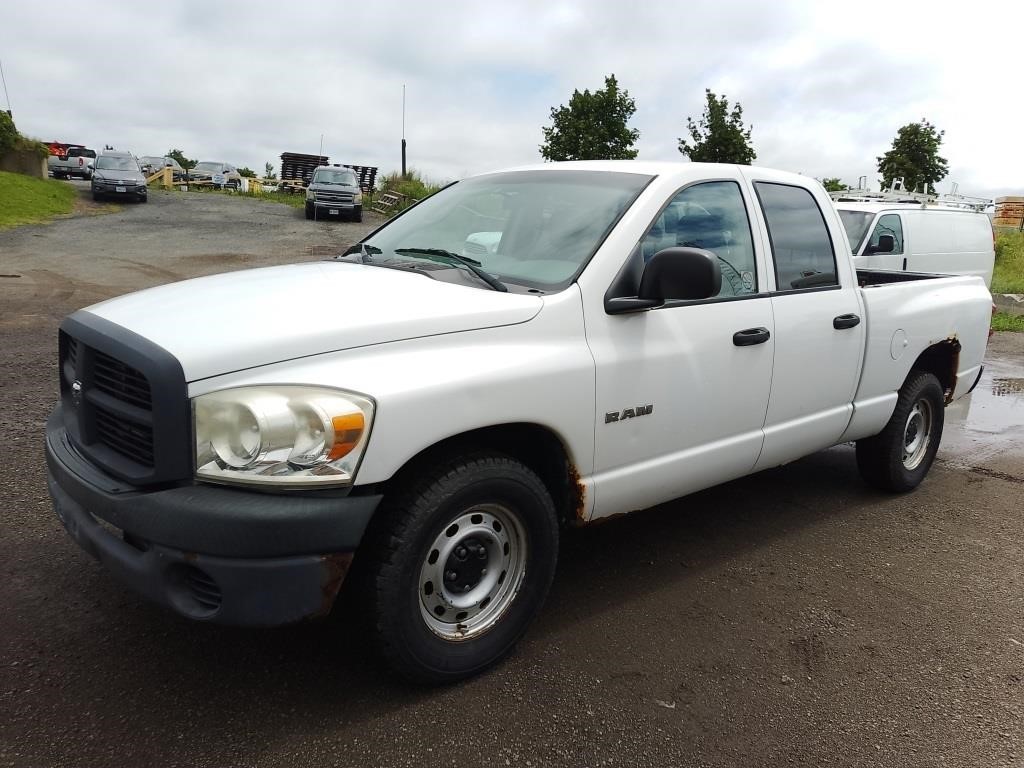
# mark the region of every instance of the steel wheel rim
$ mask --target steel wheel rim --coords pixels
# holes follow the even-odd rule
[[[421,617],[431,631],[446,640],[459,641],[478,636],[494,626],[511,605],[522,583],[526,571],[527,541],[523,526],[509,508],[499,504],[482,504],[473,506],[450,520],[425,552],[417,585]],[[460,547],[466,555],[462,561],[458,558]],[[480,556],[480,546],[486,551],[486,557]],[[450,579],[451,572],[455,572],[459,578]]]
[[[931,403],[925,399],[920,399],[914,405],[909,413],[904,427],[902,460],[905,468],[909,470],[914,470],[921,464],[930,446],[933,421],[933,412]]]

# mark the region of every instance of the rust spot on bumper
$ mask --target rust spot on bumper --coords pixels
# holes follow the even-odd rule
[[[567,468],[569,485],[569,500],[574,510],[574,519],[577,524],[582,524],[586,523],[585,514],[585,496],[586,490],[585,486],[582,482],[578,471],[574,465],[570,463]]]
[[[321,602],[318,610],[309,617],[313,619],[321,618],[329,614],[343,582],[351,566],[353,558],[353,553],[334,553],[321,556],[322,573],[321,584]]]

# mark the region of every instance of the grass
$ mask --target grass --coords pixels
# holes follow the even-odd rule
[[[994,331],[1001,331],[1024,332],[1024,315],[1016,315],[1002,312],[998,312],[993,316],[991,326]]]
[[[1016,232],[1001,232],[997,234],[995,265],[991,288],[993,293],[1024,293],[1024,233]]]
[[[0,229],[4,229],[29,224],[44,222],[60,215],[69,213],[73,208],[78,195],[74,187],[63,182],[49,179],[44,180],[24,175],[0,171],[0,199],[3,203],[0,207]]]

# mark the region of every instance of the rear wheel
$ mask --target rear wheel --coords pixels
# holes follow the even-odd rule
[[[944,422],[944,390],[934,374],[913,370],[900,391],[896,407],[887,425],[878,435],[857,441],[856,454],[859,471],[866,482],[879,489],[894,492],[906,492],[918,486],[927,474],[934,460],[941,438]]]
[[[550,587],[557,558],[558,528],[554,506],[546,487],[530,469],[506,456],[480,455],[448,461],[390,498],[366,543],[373,618],[379,647],[390,666],[407,679],[428,683],[450,682],[473,675],[506,656],[537,613]]]

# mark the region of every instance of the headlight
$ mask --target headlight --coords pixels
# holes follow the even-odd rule
[[[361,192],[358,192],[354,194],[353,201],[355,203],[361,203],[362,201],[362,196]]]
[[[364,396],[332,389],[284,385],[243,387],[209,393],[193,399],[196,471],[197,479],[223,483],[261,485],[285,488],[306,488],[348,485],[352,483],[367,442],[374,413],[374,403]]]
[[[307,190],[306,193],[306,199],[309,200],[314,200],[314,202],[316,198],[316,194],[315,191],[311,190]]]

